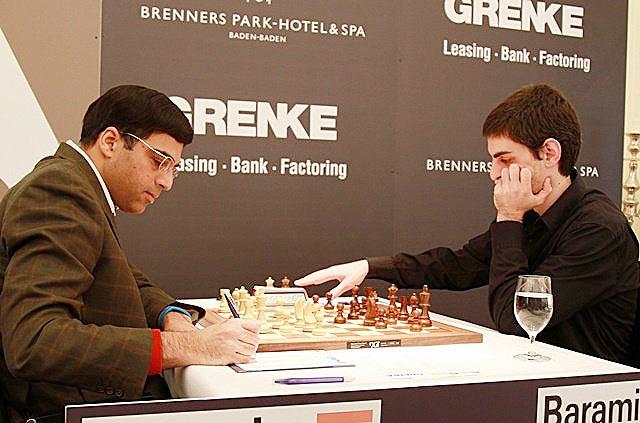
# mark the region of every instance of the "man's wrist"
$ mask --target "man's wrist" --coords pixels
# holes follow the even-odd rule
[[[175,306],[171,305],[164,308],[158,318],[158,327],[162,330],[166,329],[163,327],[165,326],[164,322],[165,318],[169,313],[174,312],[179,313],[183,315],[191,321],[191,314],[187,311],[180,307]]]
[[[192,356],[193,350],[197,343],[195,341],[197,332],[161,332],[162,352],[162,364],[164,369],[187,366],[194,363],[194,360]]]
[[[194,326],[189,317],[181,313],[173,312],[169,312],[165,317],[163,321],[163,331],[187,331],[196,330],[198,329]]]
[[[508,221],[516,221],[522,223],[524,218],[524,212],[520,213],[521,212],[502,212],[498,211],[496,219],[497,222]]]

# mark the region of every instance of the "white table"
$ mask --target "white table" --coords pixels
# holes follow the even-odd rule
[[[337,353],[348,361],[356,363],[355,367],[327,369],[315,369],[252,373],[238,373],[227,366],[191,366],[164,372],[175,398],[227,398],[284,395],[325,392],[329,389],[336,391],[348,391],[495,382],[632,373],[636,373],[637,369],[537,342],[534,349],[540,353],[551,357],[550,361],[541,363],[525,362],[514,359],[513,355],[528,351],[530,347],[528,339],[501,334],[494,330],[444,316],[432,313],[432,319],[484,334],[482,343],[413,347],[400,347],[377,349],[344,350]],[[275,384],[274,379],[305,376],[334,376],[354,377],[355,381],[328,385],[316,384],[290,386]],[[386,377],[384,365],[379,363],[387,359],[394,360],[398,363],[398,375]],[[407,375],[407,365],[401,364],[418,359],[423,363],[414,367],[416,375]],[[261,353],[257,353],[258,361]]]
[[[541,363],[520,361],[513,358],[515,354],[529,351],[529,339],[501,334],[496,331],[463,321],[432,313],[432,319],[482,333],[483,343],[432,346],[347,350],[337,352],[341,358],[356,363],[355,367],[325,369],[314,369],[251,373],[238,373],[229,367],[191,366],[164,372],[174,397],[224,400],[226,404],[236,406],[257,404],[266,405],[306,403],[310,401],[335,401],[379,398],[383,400],[383,421],[405,421],[414,413],[431,416],[424,421],[459,421],[470,418],[474,421],[511,422],[516,421],[508,412],[518,400],[522,402],[519,408],[526,408],[522,421],[535,421],[537,392],[539,387],[609,382],[640,379],[637,369],[545,344],[536,342],[534,350],[551,357],[550,361]],[[354,378],[351,382],[325,384],[283,385],[274,383],[274,379],[313,376],[342,376]],[[424,407],[424,413],[390,411],[384,404],[393,404],[393,409]],[[397,372],[393,372],[394,365],[388,366],[383,363],[397,363]]]
[[[640,381],[640,370],[537,342],[534,349],[540,353],[552,357],[550,361],[541,363],[523,362],[514,359],[512,355],[530,350],[528,339],[501,334],[494,330],[433,313],[432,319],[482,333],[483,343],[432,346],[347,350],[334,352],[341,358],[357,364],[353,367],[245,373],[238,373],[227,366],[192,366],[165,371],[165,377],[176,400],[160,402],[119,404],[77,410],[70,422],[80,422],[80,416],[138,415],[148,413],[169,413],[170,421],[192,421],[193,411],[255,408],[307,404],[321,404],[356,401],[382,400],[382,422],[422,421],[427,422],[535,422],[540,388],[632,381]],[[351,382],[323,384],[283,385],[274,383],[274,379],[312,376],[342,376],[354,378]],[[211,306],[210,300],[193,301],[200,305]]]

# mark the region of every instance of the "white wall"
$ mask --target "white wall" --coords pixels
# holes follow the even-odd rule
[[[625,133],[640,133],[640,0],[629,0],[628,36],[627,51],[627,69],[626,94]],[[625,147],[623,173],[623,185],[627,180],[629,171],[628,167],[631,156],[627,150],[629,142],[629,137],[625,136]],[[633,226],[636,233],[640,236],[640,217],[635,217]],[[640,201],[640,193],[636,193],[636,200]],[[627,194],[623,189],[623,200]],[[640,159],[640,153],[637,158]]]
[[[13,53],[0,27],[0,89],[4,106],[0,118],[0,125],[3,140],[0,144],[0,180],[10,188],[32,170],[34,165],[39,159],[53,153],[58,145],[54,133]]]

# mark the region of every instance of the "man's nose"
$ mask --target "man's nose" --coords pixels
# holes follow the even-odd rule
[[[156,181],[163,191],[169,191],[172,187],[174,178],[171,172],[160,172],[160,174],[157,178]]]
[[[498,165],[494,162],[492,165],[490,173],[490,179],[495,182],[501,175],[501,170]]]

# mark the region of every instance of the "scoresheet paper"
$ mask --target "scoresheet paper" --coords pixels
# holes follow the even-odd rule
[[[229,366],[237,372],[254,372],[305,369],[345,367],[353,367],[355,364],[337,356],[331,351],[310,350],[308,351],[290,351],[257,353],[254,361],[243,364],[235,364]]]

